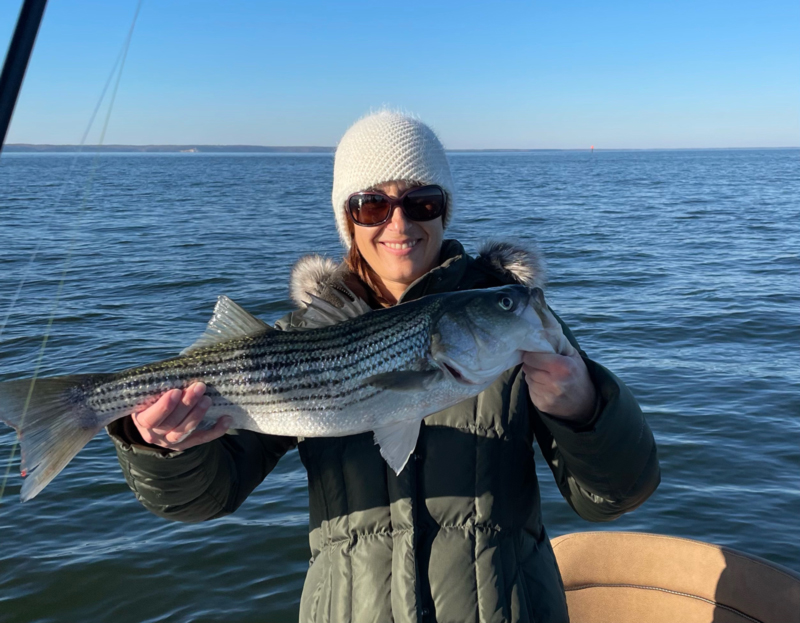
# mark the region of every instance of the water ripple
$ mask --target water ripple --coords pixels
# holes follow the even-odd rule
[[[572,328],[585,350],[624,379],[639,398],[658,441],[663,477],[659,490],[643,507],[608,526],[586,524],[564,503],[547,468],[538,463],[545,520],[551,534],[591,529],[627,529],[678,535],[729,545],[800,570],[800,373],[796,352],[800,337],[800,200],[800,151],[716,151],[487,154],[453,154],[451,159],[460,202],[448,233],[473,250],[487,238],[536,242],[547,255],[550,278],[548,300]],[[55,204],[73,156],[7,154],[0,165],[0,312],[3,316],[40,238],[43,243],[0,343],[0,380],[30,377],[70,248],[72,257],[43,364],[43,374],[109,371],[174,355],[200,336],[218,295],[225,294],[270,322],[292,309],[287,284],[292,263],[303,254],[343,255],[330,214],[331,155],[103,155],[100,159],[87,209],[77,217],[93,158],[79,158],[60,205]],[[140,621],[250,620],[259,612],[271,621],[296,621],[299,596],[308,564],[306,479],[297,452],[289,453],[235,515],[201,525],[171,524],[146,513],[126,487],[109,440],[100,434],[34,502],[19,505],[18,454],[0,511],[0,619],[13,623],[87,620]],[[0,465],[5,469],[14,439],[10,429],[0,428]]]

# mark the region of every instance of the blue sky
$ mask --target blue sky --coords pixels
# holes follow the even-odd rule
[[[563,2],[407,1],[400,3],[294,0],[144,0],[105,142],[135,144],[334,145],[347,126],[369,110],[389,106],[415,113],[435,128],[448,148],[630,148],[800,146],[800,1],[780,0],[759,3],[734,0]],[[50,0],[7,142],[77,144],[129,28],[137,0]],[[21,1],[0,2],[0,42],[9,42]]]

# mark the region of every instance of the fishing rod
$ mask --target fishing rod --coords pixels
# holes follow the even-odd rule
[[[27,67],[40,26],[47,0],[24,0],[16,26],[6,57],[0,78],[0,151],[4,145],[6,135],[18,97]]]

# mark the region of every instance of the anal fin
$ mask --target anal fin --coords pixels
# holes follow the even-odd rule
[[[399,475],[405,466],[416,445],[420,430],[421,420],[417,419],[410,421],[403,421],[383,426],[374,430],[375,441],[380,447],[380,452],[390,467]]]

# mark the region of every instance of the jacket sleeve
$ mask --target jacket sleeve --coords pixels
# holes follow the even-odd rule
[[[587,357],[566,325],[558,318],[569,341],[581,354],[597,392],[594,416],[588,422],[579,426],[539,411],[531,403],[532,421],[538,444],[554,475],[558,486],[565,499],[580,516],[590,521],[610,521],[642,504],[656,489],[660,481],[660,471],[655,442],[651,431],[635,398],[623,382],[607,369]]]
[[[158,516],[168,519],[186,522],[197,522],[224,516],[235,511],[272,470],[283,455],[298,444],[296,438],[261,434],[244,430],[183,451],[172,451],[147,444],[142,440],[130,417],[125,417],[112,423],[106,428],[115,445],[119,461],[127,483],[143,506]]]

